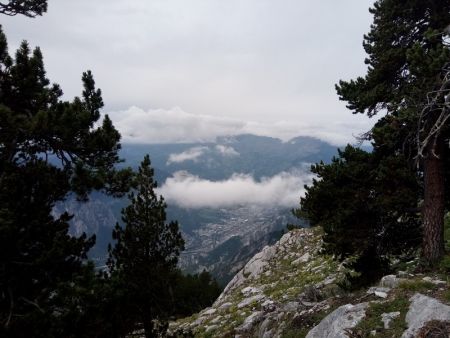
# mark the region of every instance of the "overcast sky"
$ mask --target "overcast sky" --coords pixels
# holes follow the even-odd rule
[[[42,48],[49,78],[61,85],[68,99],[81,92],[80,76],[83,70],[92,69],[98,86],[102,89],[106,105],[104,112],[111,113],[114,121],[123,134],[125,141],[156,142],[185,141],[191,138],[205,139],[228,133],[251,132],[287,139],[294,136],[307,134],[320,137],[336,144],[353,141],[352,136],[368,130],[374,121],[362,116],[353,116],[338,99],[333,86],[340,79],[350,79],[365,73],[362,37],[368,30],[372,19],[368,11],[373,0],[96,0],[49,0],[49,12],[40,18],[2,17],[2,24],[8,37],[11,54],[23,38]],[[194,135],[201,126],[204,134],[200,137]]]

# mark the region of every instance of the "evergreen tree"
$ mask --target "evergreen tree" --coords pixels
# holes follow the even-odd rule
[[[77,335],[68,330],[71,323],[79,323],[83,314],[85,297],[79,291],[88,289],[93,275],[93,267],[86,263],[86,253],[96,240],[84,235],[76,239],[68,234],[70,216],[66,214],[58,216],[52,214],[53,205],[74,191],[82,199],[86,199],[92,189],[102,190],[113,195],[120,195],[127,191],[131,175],[130,170],[118,171],[113,168],[119,160],[118,156],[120,135],[113,127],[110,119],[106,115],[100,127],[96,127],[103,104],[100,91],[96,90],[92,74],[88,72],[83,74],[84,89],[82,98],[76,98],[71,102],[60,101],[62,92],[58,85],[51,85],[46,77],[42,55],[38,47],[32,52],[26,42],[22,43],[14,58],[9,56],[6,38],[0,28],[0,335],[10,337],[71,337]]]
[[[118,289],[123,290],[122,299],[129,315],[134,317],[136,323],[141,323],[144,328],[146,337],[156,337],[155,319],[164,322],[172,311],[173,289],[171,285],[180,252],[184,249],[184,242],[177,222],[166,223],[166,204],[163,198],[156,195],[155,189],[157,185],[153,178],[154,172],[150,165],[150,160],[148,154],[141,163],[136,178],[137,192],[128,194],[131,204],[122,211],[123,215],[124,229],[118,223],[113,232],[113,239],[117,241],[113,249],[110,245],[109,266],[112,280],[119,284]]]
[[[420,240],[420,231],[417,214],[417,203],[418,185],[415,175],[407,166],[406,160],[401,156],[379,157],[376,148],[373,154],[348,145],[330,164],[320,163],[312,166],[311,171],[318,176],[306,190],[305,197],[301,198],[300,209],[293,211],[296,216],[308,219],[313,226],[320,225],[324,230],[324,248],[342,260],[355,256],[352,267],[363,274],[355,283],[365,283],[374,281],[389,269],[389,256],[402,255],[415,248]]]
[[[28,17],[35,17],[41,15],[47,11],[47,0],[8,0],[5,2],[0,2],[0,14],[6,14],[4,15],[14,16],[19,14],[24,15]]]
[[[450,0],[407,0],[403,1],[391,0],[377,0],[370,11],[375,17],[369,33],[365,35],[363,45],[368,57],[365,61],[368,66],[367,75],[350,81],[340,81],[337,89],[340,99],[348,102],[348,108],[355,113],[365,113],[372,116],[380,112],[387,114],[382,130],[375,128],[374,133],[384,133],[386,140],[378,144],[392,142],[397,144],[396,152],[402,152],[419,163],[424,179],[424,200],[422,212],[424,230],[422,255],[430,263],[436,262],[444,253],[443,229],[445,198],[445,164],[448,154],[445,144],[449,138],[447,97],[449,93],[448,88],[450,74],[447,66],[450,60],[450,52],[447,41],[449,36],[447,27],[450,23]],[[392,135],[397,135],[403,138],[395,140]]]

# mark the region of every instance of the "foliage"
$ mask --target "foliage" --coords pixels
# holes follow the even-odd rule
[[[157,185],[153,178],[154,172],[150,165],[150,160],[148,154],[144,159],[135,178],[137,191],[129,194],[131,204],[122,211],[123,216],[124,228],[117,224],[113,232],[113,239],[116,240],[115,246],[109,249],[110,255],[108,263],[112,280],[118,284],[117,288],[122,294],[123,309],[127,309],[126,316],[131,316],[131,320],[136,324],[142,323],[147,337],[154,337],[154,320],[165,321],[171,312],[173,304],[173,292],[174,274],[179,254],[184,248],[184,241],[181,236],[177,222],[166,223],[166,203],[162,197],[157,197],[155,190]]]
[[[378,137],[377,143],[382,148],[385,144],[395,153],[402,153],[411,159],[419,160],[421,174],[424,178],[424,197],[423,210],[424,236],[422,253],[429,263],[435,262],[443,253],[442,229],[444,210],[444,189],[446,182],[444,162],[448,163],[448,151],[444,149],[449,136],[448,121],[441,118],[449,113],[445,94],[436,92],[446,83],[443,69],[450,61],[450,51],[448,47],[448,32],[447,27],[450,21],[450,1],[446,0],[421,1],[415,0],[400,1],[390,0],[377,0],[370,11],[374,17],[370,32],[364,36],[363,46],[368,56],[365,61],[368,66],[367,75],[350,81],[340,81],[336,88],[340,99],[348,103],[347,107],[354,113],[364,113],[371,117],[380,112],[387,115],[382,121],[384,138]],[[366,137],[375,139],[380,126],[376,126]]]
[[[0,3],[0,14],[6,14],[4,15],[14,16],[19,14],[24,15],[28,17],[35,17],[41,15],[47,11],[47,0],[8,0],[5,2]]]
[[[0,333],[4,336],[32,336],[36,337],[69,336],[64,330],[69,320],[80,317],[84,310],[87,290],[95,275],[91,264],[86,264],[86,253],[96,240],[83,235],[78,238],[68,236],[70,214],[53,215],[52,210],[55,203],[62,200],[70,193],[74,192],[84,200],[92,189],[101,190],[113,195],[119,195],[128,190],[131,176],[131,170],[116,171],[113,166],[119,161],[118,155],[120,135],[113,127],[110,119],[106,115],[100,127],[96,127],[103,104],[100,90],[96,90],[92,74],[86,71],[82,77],[84,89],[82,98],[76,98],[71,102],[60,101],[62,92],[57,84],[50,85],[46,75],[41,51],[37,48],[32,51],[26,42],[22,43],[14,58],[9,56],[6,38],[0,28],[0,248]]]
[[[384,338],[396,337],[400,337],[407,327],[404,319],[409,307],[408,297],[405,295],[401,296],[389,301],[380,303],[374,302],[370,303],[364,318],[352,331],[359,333],[358,337],[371,337],[374,330],[376,331],[376,336]],[[382,314],[387,313],[391,313],[393,312],[400,312],[399,316],[391,321],[389,329],[385,329],[382,320]]]
[[[204,271],[199,274],[191,275],[185,275],[180,272],[177,272],[176,277],[176,281],[174,289],[174,298],[176,306],[174,308],[173,315],[177,317],[187,317],[211,305],[217,298],[220,294],[222,290],[218,284],[207,271]]]
[[[305,196],[301,198],[300,208],[294,211],[295,216],[307,218],[313,226],[320,225],[324,228],[324,247],[326,251],[335,255],[342,260],[356,255],[357,259],[352,261],[352,267],[362,274],[361,278],[370,281],[376,278],[388,268],[388,255],[402,255],[412,247],[416,247],[420,236],[417,214],[417,194],[418,186],[415,176],[408,168],[404,159],[400,156],[379,158],[376,152],[369,153],[348,145],[343,151],[339,149],[339,155],[329,164],[320,163],[312,166],[311,171],[317,175],[311,186],[307,186]]]

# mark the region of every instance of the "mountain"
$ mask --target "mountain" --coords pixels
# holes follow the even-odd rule
[[[322,229],[317,228],[299,229],[287,233],[272,246],[267,246],[251,258],[229,283],[213,305],[192,316],[170,323],[169,328],[173,336],[180,337],[216,338],[239,337],[271,338],[276,337],[323,338],[378,337],[450,337],[450,283],[447,275],[416,273],[419,260],[414,260],[403,266],[408,271],[398,271],[396,275],[385,275],[377,284],[365,289],[350,291],[346,289],[348,273],[353,273],[338,261],[322,252]]]
[[[320,161],[329,161],[336,152],[336,147],[311,137],[298,137],[286,142],[274,138],[250,135],[217,138],[216,142],[206,142],[183,144],[124,144],[120,155],[125,161],[121,166],[137,167],[145,154],[149,154],[155,171],[155,176],[159,186],[163,186],[178,173],[201,180],[201,184],[211,184],[215,187],[214,182],[226,182],[237,175],[251,177],[251,184],[257,187],[255,194],[260,191],[260,186],[265,186],[271,194],[266,178],[276,177],[282,173],[295,173],[295,175],[306,175],[310,164]],[[288,223],[299,221],[292,218],[290,209],[296,206],[299,195],[295,195],[292,204],[252,203],[242,203],[224,206],[220,205],[221,192],[217,191],[219,202],[215,205],[181,205],[175,200],[168,199],[168,218],[178,220],[186,242],[186,250],[182,255],[180,265],[188,272],[198,272],[204,269],[210,270],[222,283],[226,283],[243,265],[247,259],[264,246],[277,240]],[[94,192],[87,203],[77,202],[75,198],[69,198],[55,207],[56,214],[66,211],[75,215],[72,221],[72,234],[78,235],[84,232],[97,235],[97,242],[90,255],[100,266],[104,263],[107,252],[107,246],[111,239],[112,228],[120,218],[120,210],[127,205],[127,198],[115,199]],[[195,202],[202,198],[208,200],[208,196],[190,195],[183,196],[184,190],[181,197]],[[288,187],[291,194],[293,189],[301,189],[303,184],[297,183],[298,187]],[[232,193],[241,195],[240,191]]]

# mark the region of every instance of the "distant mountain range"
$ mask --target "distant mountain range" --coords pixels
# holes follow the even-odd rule
[[[216,142],[181,144],[122,144],[121,157],[126,160],[122,165],[136,168],[142,160],[145,154],[149,154],[155,171],[155,176],[160,186],[175,174],[181,171],[209,182],[224,181],[237,174],[248,175],[255,179],[255,184],[267,177],[273,177],[283,172],[306,171],[310,164],[320,161],[328,162],[338,152],[336,147],[317,139],[309,137],[298,137],[286,142],[274,138],[251,135],[218,138]],[[203,269],[209,270],[224,283],[253,255],[267,244],[277,240],[287,223],[295,221],[290,214],[290,207],[284,206],[259,205],[248,203],[224,207],[200,207],[194,208],[182,207],[168,200],[168,219],[178,219],[186,241],[186,251],[182,254],[181,265],[186,271],[197,272]],[[68,199],[65,203],[55,206],[56,214],[66,210],[75,215],[72,224],[72,233],[77,236],[83,232],[97,235],[97,242],[91,253],[91,257],[100,265],[104,263],[108,244],[111,240],[112,227],[120,220],[120,210],[127,205],[127,199],[115,199],[93,192],[88,203],[80,203],[73,199]]]

